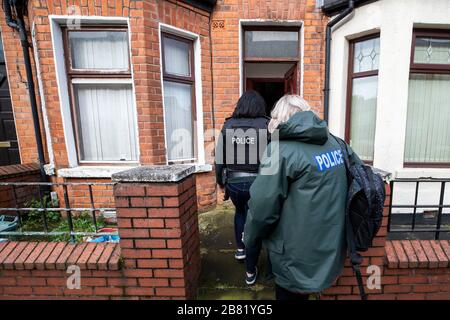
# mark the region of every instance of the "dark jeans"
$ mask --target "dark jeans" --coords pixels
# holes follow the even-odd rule
[[[275,288],[276,300],[308,300],[309,298],[309,294],[305,294],[295,293],[289,291],[277,285],[275,285]]]
[[[248,209],[248,202],[250,198],[250,194],[249,191],[251,184],[250,182],[242,182],[238,183],[228,183],[226,186],[229,196],[236,209],[234,218],[235,236],[237,247],[239,249],[246,249],[246,270],[251,273],[254,273],[260,253],[261,249],[261,242],[256,246],[252,248],[246,248],[242,240],[242,233],[243,235]]]

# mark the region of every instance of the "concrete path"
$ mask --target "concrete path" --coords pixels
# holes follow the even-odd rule
[[[234,233],[234,207],[230,202],[226,202],[222,205],[218,206],[215,210],[199,214],[199,222],[201,242],[202,269],[198,299],[218,299],[241,300],[268,299],[274,299],[273,280],[266,275],[266,255],[263,250],[258,266],[260,273],[257,282],[254,286],[247,286],[245,282],[245,267],[243,262],[239,262],[234,259],[235,246]]]

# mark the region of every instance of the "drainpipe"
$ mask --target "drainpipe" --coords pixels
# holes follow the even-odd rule
[[[24,19],[24,13],[26,5],[26,1],[16,0],[4,0],[4,9],[7,25],[19,32],[20,42],[22,47],[27,78],[27,83],[34,126],[40,170],[41,182],[47,182],[47,176],[44,168],[45,160],[40,125],[36,96],[29,50],[31,46],[28,41],[27,36]],[[13,18],[13,11],[15,14],[15,18]]]
[[[325,82],[323,92],[324,90],[324,119],[328,124],[329,116],[329,105],[330,83],[330,68],[331,48],[332,32],[332,28],[346,17],[353,12],[354,8],[354,0],[348,0],[348,7],[342,11],[339,15],[328,23],[326,27],[326,35],[325,39],[326,43],[325,71]]]

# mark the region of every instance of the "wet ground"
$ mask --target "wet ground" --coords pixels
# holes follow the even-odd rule
[[[247,286],[245,282],[245,266],[243,262],[239,262],[234,259],[235,246],[234,233],[234,209],[231,203],[227,202],[219,206],[214,210],[199,215],[199,223],[201,239],[202,270],[199,289],[198,299],[212,299],[243,300],[268,299],[274,299],[273,280],[266,273],[266,255],[263,250],[258,266],[259,272],[259,276],[256,284],[252,286]]]

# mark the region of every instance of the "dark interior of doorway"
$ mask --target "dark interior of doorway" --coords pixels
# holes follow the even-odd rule
[[[285,91],[284,81],[275,81],[268,80],[264,81],[254,81],[252,89],[256,91],[261,94],[264,99],[266,103],[266,115],[269,116],[271,111],[275,105],[276,102],[284,95]]]

